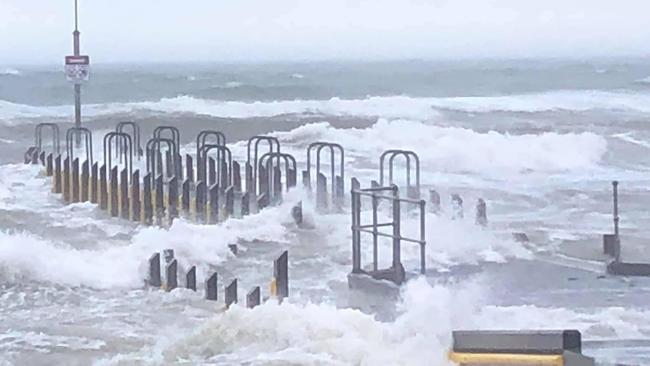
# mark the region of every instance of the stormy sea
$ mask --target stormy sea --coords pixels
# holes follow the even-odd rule
[[[601,60],[515,60],[194,64],[97,64],[82,91],[83,125],[93,131],[95,156],[102,156],[102,137],[122,121],[137,121],[146,141],[158,125],[179,127],[182,153],[194,153],[197,132],[208,129],[222,131],[235,160],[246,161],[248,139],[255,135],[273,135],[304,170],[308,145],[316,141],[336,142],[345,148],[346,198],[341,212],[318,213],[308,192],[298,188],[288,193],[281,204],[240,219],[233,218],[215,225],[203,225],[181,218],[168,227],[146,226],[112,217],[90,202],[65,204],[39,166],[22,164],[25,150],[34,144],[34,127],[41,122],[57,122],[62,132],[74,124],[73,94],[60,65],[0,65],[0,365],[163,365],[445,365],[454,329],[576,329],[582,332],[585,354],[607,363],[650,364],[650,279],[606,275],[607,257],[602,254],[602,234],[613,232],[611,182],[619,180],[622,259],[650,263],[650,212],[650,64],[647,59],[605,59]],[[404,243],[402,257],[406,270],[413,273],[396,299],[365,297],[348,289],[347,276],[352,268],[349,178],[356,177],[364,187],[379,176],[379,154],[388,149],[409,149],[419,154],[423,198],[433,189],[441,195],[441,211],[426,213],[426,276],[417,276],[419,261],[417,244]],[[173,249],[181,267],[196,266],[199,283],[214,269],[221,275],[220,286],[237,277],[242,293],[258,284],[267,298],[274,257],[289,250],[290,296],[280,304],[271,300],[253,309],[238,304],[223,312],[223,303],[206,301],[202,293],[180,288],[169,292],[144,287],[149,256],[165,249]],[[487,226],[475,225],[474,206],[480,197],[487,203]],[[402,226],[403,235],[419,232],[417,215],[406,212]],[[301,200],[308,228],[295,225],[290,209]],[[456,193],[464,199],[464,217],[453,216],[450,196]],[[390,240],[381,240],[379,263],[390,263]],[[527,233],[529,242],[515,241],[512,232]],[[364,259],[372,246],[364,240]],[[237,255],[228,247],[237,244]]]

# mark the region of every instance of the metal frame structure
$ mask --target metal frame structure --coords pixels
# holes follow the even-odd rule
[[[345,164],[344,166],[345,156],[344,149],[340,144],[325,142],[314,142],[309,145],[307,151],[307,165],[306,174],[309,178],[307,182],[308,185],[311,189],[311,154],[313,149],[316,149],[316,175],[320,174],[321,151],[325,148],[329,149],[330,153],[331,177],[331,190],[332,202],[334,202],[337,196],[336,182],[337,180],[335,158],[335,151],[338,150],[340,157],[339,166],[340,178],[343,185],[340,189],[344,192],[345,170]]]
[[[265,167],[267,174],[267,184],[268,190],[271,196],[276,191],[275,182],[275,168],[280,166],[281,159],[283,159],[285,163],[285,170],[286,184],[287,192],[292,187],[296,185],[297,164],[295,159],[291,154],[276,152],[269,152],[260,157],[259,162],[259,168]],[[289,172],[291,169],[294,173],[294,180],[290,182],[289,176]],[[274,164],[274,159],[277,165]],[[289,167],[291,163],[292,168]]]
[[[121,133],[125,133],[124,131],[126,127],[130,127],[132,131],[132,139],[134,152],[139,161],[143,154],[143,150],[141,144],[141,137],[140,128],[138,124],[132,121],[124,121],[120,122],[116,125],[116,132]],[[118,145],[118,155],[121,154],[121,146]]]
[[[155,139],[163,139],[162,134],[165,132],[171,132],[171,139],[174,143],[174,148],[173,152],[174,156],[178,156],[180,147],[180,133],[179,129],[173,126],[159,126],[154,129],[153,135]]]
[[[157,160],[156,162],[157,157],[160,153],[160,148],[161,143],[167,144],[168,149],[173,152],[177,151],[177,146],[174,140],[167,138],[158,138],[154,137],[147,142],[146,147],[146,160],[147,172],[152,172],[152,180],[160,174],[164,174],[164,171],[159,172],[159,174],[156,174]],[[175,169],[176,159],[172,159],[172,163]]]
[[[268,152],[272,153],[275,152],[280,153],[280,144],[278,139],[274,137],[266,136],[258,136],[260,135],[251,137],[248,141],[247,148],[247,166],[250,166],[252,170],[252,177],[253,187],[247,187],[247,191],[257,194],[257,182],[258,168],[259,146],[260,142],[264,141],[268,142],[269,148]],[[255,161],[251,162],[251,146],[254,142],[254,160]],[[273,150],[275,146],[277,150]]]
[[[353,177],[351,190],[352,238],[353,266],[352,273],[367,273],[374,278],[383,278],[378,276],[379,272],[387,272],[386,270],[380,271],[378,267],[378,237],[389,237],[393,240],[392,251],[392,265],[389,270],[395,275],[387,278],[400,285],[405,279],[401,258],[401,241],[416,243],[420,245],[420,274],[426,274],[426,230],[425,220],[426,214],[426,200],[417,200],[399,197],[399,190],[396,185],[376,187],[361,189],[358,180]],[[419,206],[420,226],[420,239],[404,237],[401,233],[401,203],[415,204]],[[373,267],[371,272],[364,272],[361,266],[361,233],[368,233],[373,235]],[[362,197],[370,197],[372,201],[372,223],[361,225],[361,201]],[[380,200],[385,200],[391,202],[392,216],[392,222],[378,222],[378,209]],[[392,227],[392,233],[380,232],[382,227]]]
[[[83,134],[85,144],[86,154],[86,158],[90,163],[94,162],[93,157],[93,153],[92,132],[88,128],[82,127],[72,127],[67,130],[66,135],[66,149],[67,155],[70,159],[70,161],[74,160],[74,146],[73,139],[76,135],[80,138]]]
[[[52,141],[53,153],[60,154],[60,139],[59,128],[57,124],[53,123],[39,123],[35,129],[35,145],[39,153],[42,151],[42,140],[43,128],[47,127],[51,128],[52,132]]]
[[[112,169],[113,166],[112,161],[113,156],[112,147],[114,144],[116,147],[116,154],[120,157],[120,162],[124,162],[128,170],[129,177],[132,177],[133,167],[133,142],[131,137],[129,134],[122,132],[109,132],[104,137],[103,143],[104,163],[108,170]]]
[[[388,162],[388,167],[389,173],[388,184],[390,185],[394,184],[393,176],[394,166],[394,158],[401,155],[406,159],[406,181],[407,197],[415,199],[420,197],[420,161],[418,155],[414,151],[394,149],[385,151],[381,154],[379,163],[380,167],[380,177],[379,182],[380,186],[384,186],[384,166],[385,158],[390,155]],[[413,158],[415,162],[415,176],[416,183],[415,190],[414,192],[411,183],[411,158]]]
[[[211,136],[216,137],[216,145],[225,146],[226,144],[226,139],[225,134],[219,131],[213,130],[201,130],[197,136],[196,141],[196,155],[198,159],[202,147],[207,144],[207,138]]]
[[[197,172],[199,179],[197,180],[206,180],[208,167],[208,155],[211,150],[217,150],[217,181],[218,183],[223,173],[221,169],[224,162],[227,168],[227,173],[226,180],[228,184],[232,184],[232,153],[226,146],[215,144],[203,144],[197,157]],[[221,191],[228,187],[220,187]]]

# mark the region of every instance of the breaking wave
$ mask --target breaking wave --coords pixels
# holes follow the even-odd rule
[[[123,113],[143,112],[156,114],[167,113],[187,113],[227,118],[271,117],[292,114],[304,114],[377,117],[392,119],[400,118],[422,120],[430,120],[440,116],[438,110],[446,109],[476,113],[482,113],[498,111],[513,112],[575,111],[580,112],[592,110],[612,110],[635,111],[645,113],[650,112],[650,94],[585,90],[583,91],[558,91],[543,93],[502,96],[430,98],[417,98],[405,96],[373,97],[362,99],[297,100],[245,102],[202,99],[189,96],[181,96],[153,101],[122,103],[88,104],[83,107],[85,116],[92,117]],[[43,117],[56,118],[70,118],[73,110],[71,106],[37,106],[18,104],[0,100],[0,118],[9,124],[12,120]]]
[[[3,69],[0,69],[0,76],[18,76],[22,75],[22,72],[20,70],[12,68],[7,68]]]
[[[608,149],[605,137],[590,132],[561,134],[553,132],[538,134],[514,135],[492,131],[483,133],[469,129],[453,127],[442,127],[415,121],[401,120],[390,121],[382,119],[368,129],[337,129],[325,122],[305,125],[288,132],[274,133],[282,141],[295,144],[307,144],[314,141],[337,141],[345,147],[349,156],[358,158],[377,157],[387,149],[402,148],[416,151],[421,157],[423,170],[435,172],[470,172],[493,173],[531,171],[545,172],[589,169],[597,166]]]
[[[643,78],[642,78],[635,81],[636,83],[643,84],[650,84],[650,76],[647,77]]]
[[[421,277],[409,282],[402,291],[397,317],[394,322],[382,322],[369,315],[353,309],[341,309],[329,304],[266,303],[253,309],[234,306],[229,311],[216,315],[189,335],[179,335],[172,339],[165,337],[152,347],[146,347],[133,354],[123,354],[99,361],[95,365],[119,365],[136,360],[155,360],[152,364],[178,364],[182,363],[224,365],[240,364],[257,365],[450,365],[447,355],[451,342],[451,332],[456,329],[503,329],[505,323],[508,329],[578,329],[589,339],[616,339],[645,338],[650,325],[647,311],[613,307],[600,309],[592,312],[559,308],[543,308],[532,306],[519,306],[505,307],[486,305],[481,284],[471,283],[460,286],[447,287],[439,284],[432,285]]]
[[[97,243],[96,249],[76,248],[66,243],[53,241],[29,233],[0,230],[0,279],[13,281],[22,278],[27,278],[38,281],[75,286],[86,286],[96,288],[112,288],[117,287],[134,288],[142,286],[146,273],[145,262],[152,253],[173,248],[181,266],[196,265],[199,275],[206,273],[210,265],[217,265],[230,258],[231,254],[227,244],[237,244],[239,240],[257,240],[283,242],[288,234],[281,220],[277,220],[278,213],[276,208],[239,220],[230,220],[220,225],[197,225],[181,220],[176,220],[169,230],[153,227],[141,228],[127,244],[120,245],[110,241]]]

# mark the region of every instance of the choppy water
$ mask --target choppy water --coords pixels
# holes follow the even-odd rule
[[[31,144],[34,123],[49,121],[67,124],[72,116],[71,90],[58,67],[0,66],[0,313],[1,362],[8,364],[117,364],[312,365],[443,364],[452,328],[576,328],[583,331],[587,352],[604,360],[643,364],[650,362],[650,280],[604,277],[599,234],[611,231],[610,180],[620,179],[624,258],[650,261],[646,231],[650,137],[650,67],[646,59],[584,62],[544,61],[409,62],[340,64],[206,65],[97,65],[90,84],[84,89],[86,124],[96,132],[96,141],[119,120],[137,120],[147,137],[157,124],[181,126],[183,146],[191,153],[196,132],[203,128],[223,129],[237,158],[245,157],[245,138],[258,133],[273,133],[304,164],[307,144],[319,140],[337,141],[347,149],[347,177],[357,176],[365,183],[377,177],[376,166],[379,154],[390,147],[417,150],[422,160],[424,185],[439,190],[447,207],[450,193],[461,193],[469,206],[480,196],[488,201],[489,228],[477,229],[470,213],[462,221],[452,221],[448,210],[441,216],[427,215],[428,266],[435,275],[407,284],[397,307],[375,318],[373,312],[391,301],[360,297],[347,291],[346,276],[350,268],[349,214],[316,215],[307,204],[307,219],[314,223],[314,230],[300,230],[291,223],[290,206],[304,195],[296,191],[283,206],[216,226],[202,226],[178,220],[169,230],[141,227],[108,217],[91,204],[63,205],[36,168],[20,164],[24,147]],[[285,249],[290,249],[291,303],[217,313],[221,305],[204,302],[199,295],[182,290],[169,294],[143,289],[144,262],[153,251],[174,247],[182,266],[198,265],[200,281],[209,270],[217,269],[224,280],[239,277],[242,292],[260,283],[266,295],[272,259]],[[510,240],[512,230],[528,232],[533,243],[524,245]],[[405,249],[406,265],[416,269],[416,248]],[[241,254],[232,256],[226,244],[240,244]],[[415,230],[417,223],[408,222],[403,230]]]

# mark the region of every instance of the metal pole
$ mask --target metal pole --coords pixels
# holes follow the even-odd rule
[[[377,227],[378,219],[378,200],[374,192],[372,194],[372,203],[373,215],[372,219],[373,231],[373,270],[376,271],[378,270],[378,237],[377,233],[378,233]]]
[[[426,272],[426,250],[425,245],[426,239],[426,222],[425,224],[426,216],[426,201],[421,199],[420,204],[420,251],[421,273],[423,276]]]
[[[74,87],[75,109],[75,127],[80,129],[81,125],[81,86],[79,83],[75,83]],[[80,33],[78,29],[78,0],[75,0],[75,29],[73,33],[73,51],[74,56],[80,56]],[[75,146],[78,148],[81,142],[81,137],[79,133],[76,133]]]
[[[618,241],[619,233],[619,225],[618,204],[618,181],[614,181],[612,182],[613,190],[613,211],[614,229],[614,233]]]
[[[398,190],[397,186],[393,185],[392,187],[393,193],[393,234],[393,268],[398,269],[401,265],[401,235],[400,224],[401,217],[400,212],[401,210]]]

